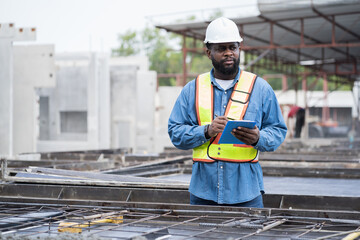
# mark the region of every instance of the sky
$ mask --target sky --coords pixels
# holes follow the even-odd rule
[[[80,52],[89,51],[110,52],[111,49],[119,45],[117,38],[119,33],[123,33],[127,30],[135,30],[139,31],[148,26],[152,26],[160,21],[162,23],[170,23],[176,19],[182,19],[195,14],[199,20],[207,20],[208,15],[215,11],[215,9],[221,9],[225,16],[230,18],[254,14],[257,13],[256,0],[183,0],[179,1],[161,0],[143,1],[135,0],[22,0],[0,0],[0,23],[14,23],[16,28],[23,27],[35,27],[37,34],[36,41],[32,42],[20,43],[21,44],[55,44],[55,52]]]

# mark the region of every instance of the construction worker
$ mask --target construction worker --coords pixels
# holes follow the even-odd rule
[[[261,166],[258,162],[259,151],[274,151],[284,140],[287,130],[274,91],[266,81],[254,74],[239,69],[240,43],[242,39],[235,23],[227,18],[221,17],[211,22],[207,27],[205,40],[207,57],[212,61],[213,68],[210,72],[200,75],[194,80],[188,83],[182,90],[174,106],[168,122],[168,132],[172,142],[179,149],[193,149],[193,162],[192,175],[189,189],[190,195],[190,203],[198,205],[226,205],[248,207],[263,207],[262,195],[264,191],[263,179]],[[232,130],[232,134],[246,144],[219,144],[218,140],[229,119],[244,120],[252,120],[256,122],[256,126],[252,129],[238,127]]]
[[[292,118],[295,116],[296,116],[295,129],[295,134],[294,138],[300,138],[302,129],[305,123],[305,109],[295,105],[293,105],[290,110],[288,114],[288,119]]]

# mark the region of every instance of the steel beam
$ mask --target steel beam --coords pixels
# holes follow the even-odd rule
[[[132,203],[144,203],[156,205],[171,204],[189,204],[189,193],[187,189],[181,190],[152,188],[154,189],[138,188],[123,187],[71,186],[67,185],[25,184],[13,183],[15,184],[0,184],[1,193],[0,196],[0,201],[15,202],[29,202],[40,203],[47,200],[53,203],[69,204],[88,205],[93,206],[92,201],[97,205],[103,203],[105,204],[101,206],[106,206],[111,203],[111,206]],[[266,194],[263,196],[265,208],[284,209],[292,208],[295,209],[307,209],[352,211],[360,211],[360,204],[359,197],[325,196],[297,195],[275,194]]]

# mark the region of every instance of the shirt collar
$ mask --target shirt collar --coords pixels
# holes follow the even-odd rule
[[[211,83],[218,88],[220,88],[220,87],[216,81],[215,82],[214,71],[214,67],[210,72]],[[239,66],[239,70],[233,82],[230,86],[229,88],[231,88],[238,82],[241,71],[240,67]]]

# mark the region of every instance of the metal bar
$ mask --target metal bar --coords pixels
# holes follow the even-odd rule
[[[278,45],[270,46],[272,45],[264,46],[244,46],[243,49],[244,50],[266,49],[293,49],[306,48],[310,48],[335,47],[360,47],[360,42],[356,42],[352,43],[338,43],[332,44],[332,43],[312,44],[307,44],[303,45],[303,46],[299,44],[297,45],[284,45],[280,46]]]
[[[243,36],[244,28],[243,24],[242,23],[239,27],[240,36]],[[244,44],[243,40],[241,43],[240,41],[240,47],[242,50],[242,48]]]
[[[273,22],[270,22],[270,46],[274,46],[273,31]]]
[[[8,181],[28,183],[34,183],[57,184],[79,185],[90,186],[105,186],[132,187],[153,188],[184,189],[188,189],[188,184],[184,183],[173,183],[171,184],[143,182],[132,182],[124,181],[126,182],[113,181],[91,180],[75,180],[59,179],[55,179],[49,180],[42,178],[34,178],[14,177],[7,178]]]
[[[304,20],[302,17],[300,20],[301,25],[301,29],[300,42],[300,46],[304,46],[305,45],[304,38]]]
[[[324,14],[322,13],[318,10],[312,5],[312,10],[318,15],[323,18],[327,21],[331,23],[333,26],[333,32],[335,32],[335,26],[341,29],[351,35],[355,37],[360,40],[360,35],[348,29],[335,21],[335,16],[337,15],[332,15],[332,17],[330,18]]]
[[[189,204],[189,194],[187,190],[155,189],[127,188],[121,188],[113,186],[105,187],[71,186],[25,184],[13,184],[9,185],[0,185],[2,192],[0,198],[1,201],[21,202],[23,201],[42,202],[51,201],[51,202],[91,205],[88,201],[93,201],[95,205],[101,204],[106,205],[110,204],[114,206],[119,206],[123,203],[133,204],[132,203],[146,202],[155,206],[157,204]],[[316,196],[296,195],[286,194],[282,195],[276,194],[264,194],[264,203],[266,208],[278,208],[281,197],[284,197],[283,207],[291,207],[299,209],[314,209],[328,210],[330,209],[347,211],[354,210],[360,211],[360,202],[358,197],[332,197],[320,195]],[[131,190],[133,194],[127,203],[126,200]],[[265,173],[268,169],[265,165],[264,169]],[[58,197],[60,192],[62,192],[60,198]],[[283,167],[279,167],[279,172]],[[292,171],[297,171],[295,167]]]
[[[270,53],[270,51],[272,50],[268,49],[262,53],[257,58],[253,60],[244,67],[245,71],[248,67],[250,67],[257,62],[263,58],[269,53]]]
[[[214,226],[208,225],[206,225],[214,228],[211,228],[204,231],[201,231],[195,234],[190,235],[189,238],[191,238],[202,235],[206,233],[211,232],[215,230],[216,230],[217,227],[212,227]],[[225,221],[226,222],[221,224],[226,224],[231,221],[233,221],[233,219]],[[203,226],[205,225],[201,225],[199,222],[199,226]]]
[[[132,225],[136,223],[140,223],[151,220],[158,218],[161,216],[165,216],[171,214],[171,212],[167,212],[161,215],[153,215],[147,216],[144,218],[142,218],[138,220],[132,222],[126,223],[121,225],[121,227]],[[95,235],[97,233],[103,232],[106,230],[104,229],[105,230],[100,230],[93,233],[90,235]]]
[[[282,219],[280,220],[279,220],[264,227],[264,228],[256,230],[255,232],[247,235],[240,238],[236,238],[239,239],[244,239],[258,234],[271,229],[276,227],[282,224],[288,220],[286,219]]]
[[[198,38],[199,40],[204,39],[204,35],[200,34],[195,34],[192,30],[202,30],[206,28],[207,27],[201,27],[191,28],[191,30],[190,30],[186,28],[185,29],[175,30],[175,31],[165,26],[161,26],[157,25],[156,28],[163,29],[169,32],[173,32],[178,34],[181,35],[185,32],[186,33],[192,33],[187,35],[189,37],[194,37],[195,35],[199,37]],[[360,12],[358,11],[354,11],[352,12],[337,13],[333,15],[335,16],[352,15],[355,15],[360,14]],[[245,25],[262,24],[268,22],[266,21],[259,21],[258,20],[251,22],[241,23],[241,25]],[[277,22],[281,22],[297,20],[300,19],[297,17],[293,17],[289,18],[283,18],[277,21]],[[319,16],[304,16],[303,19],[310,19],[319,18]]]
[[[334,234],[329,235],[322,237],[316,238],[316,240],[320,240],[329,239],[333,237],[335,237],[348,234],[354,233],[359,231],[359,227],[357,230],[342,232]]]
[[[187,68],[186,61],[187,55],[186,40],[186,36],[183,32],[183,44],[182,48],[183,58],[183,63],[182,61],[183,65],[183,86],[185,86],[187,82]]]
[[[173,224],[169,226],[164,227],[151,232],[147,232],[146,234],[142,234],[142,236],[145,236],[149,234],[150,233],[158,232],[162,230],[169,229],[171,227],[173,227],[185,224],[191,222],[195,221],[201,218],[202,217],[196,217],[185,221]]]
[[[261,15],[259,17],[266,20],[268,22],[272,23],[288,32],[298,35],[300,35],[301,39],[299,46],[300,48],[306,46],[306,45],[304,42],[304,37],[316,43],[317,44],[322,44],[322,42],[316,39],[311,36],[307,35],[305,35],[304,30],[304,22],[303,24],[304,18],[300,18],[301,20],[301,29],[300,33],[291,28],[285,26],[276,21],[273,21]],[[333,49],[333,50],[343,54],[347,54],[341,50],[337,49]],[[333,30],[332,32],[334,35],[335,29],[333,24]],[[270,45],[273,48],[274,45],[271,42]],[[332,47],[335,43],[335,42],[334,40],[332,43]],[[272,31],[272,29],[269,30]],[[351,56],[354,57],[356,56]],[[335,40],[335,37],[334,38]]]
[[[328,85],[327,76],[324,72],[323,77],[323,93],[324,93],[322,113],[322,121],[325,122],[329,121],[330,117],[329,109],[328,104]]]

